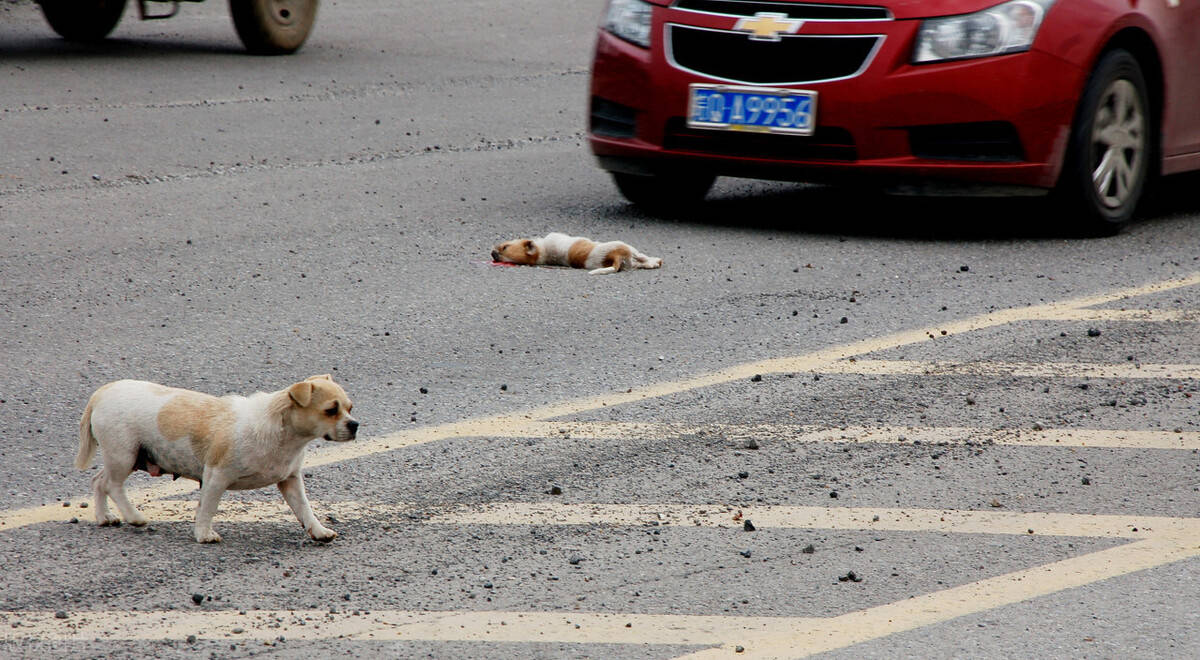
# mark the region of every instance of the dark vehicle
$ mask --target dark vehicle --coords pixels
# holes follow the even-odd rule
[[[230,11],[235,28],[242,42],[249,51],[258,54],[289,54],[299,49],[308,37],[316,17],[318,0],[229,0]],[[114,29],[122,16],[128,0],[38,0],[44,15],[52,28],[66,40],[81,42],[101,41]],[[204,0],[136,0],[141,20],[166,19],[177,14],[181,1],[200,2]],[[155,13],[150,6],[172,5],[168,11]]]

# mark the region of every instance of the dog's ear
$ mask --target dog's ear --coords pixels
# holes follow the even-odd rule
[[[523,245],[526,253],[528,256],[532,256],[536,254],[537,250],[536,246],[532,240],[527,239],[523,241]]]
[[[288,395],[297,406],[302,407],[306,407],[310,404],[314,387],[311,382],[305,381],[292,385],[288,390]]]
[[[327,380],[331,381],[332,379],[331,374],[324,374],[322,375],[317,375],[311,376],[305,380],[307,381],[320,380]]]

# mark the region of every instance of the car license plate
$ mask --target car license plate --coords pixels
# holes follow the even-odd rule
[[[718,85],[691,84],[689,98],[688,126],[694,128],[802,135],[812,135],[815,126],[817,95],[815,91]]]

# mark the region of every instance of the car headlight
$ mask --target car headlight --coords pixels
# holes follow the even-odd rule
[[[1046,13],[1055,0],[1014,0],[976,13],[926,20],[922,21],[913,55],[913,63],[923,63],[947,60],[973,58],[1025,51],[1030,48]]]
[[[651,19],[652,6],[640,0],[610,0],[604,19],[603,28],[609,32],[625,40],[645,48],[650,47]]]

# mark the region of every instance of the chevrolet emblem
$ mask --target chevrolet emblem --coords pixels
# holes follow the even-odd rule
[[[749,32],[749,40],[781,42],[781,34],[796,34],[803,24],[803,20],[789,18],[786,14],[780,13],[758,12],[753,17],[742,18],[738,20],[733,29],[737,31]]]

